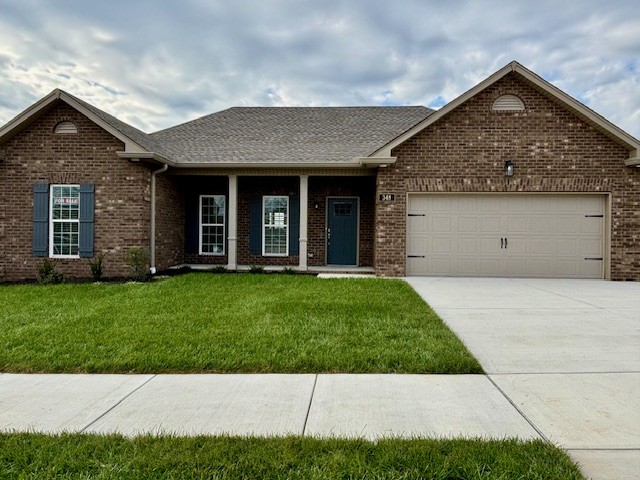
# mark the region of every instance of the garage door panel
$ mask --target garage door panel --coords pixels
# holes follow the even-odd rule
[[[602,278],[604,262],[584,259],[603,257],[604,243],[604,195],[524,194],[409,194],[409,212],[416,216],[409,217],[407,231],[407,255],[424,255],[426,258],[407,258],[407,273],[414,275],[468,275]],[[507,239],[508,246],[501,248],[501,239]]]
[[[548,216],[543,217],[541,216],[534,216],[530,218],[530,229],[532,232],[545,233],[550,233],[552,230],[552,219]]]
[[[474,233],[478,231],[478,222],[477,217],[464,216],[458,218],[457,227],[457,231],[463,233]]]
[[[560,215],[562,216],[557,217],[557,233],[577,234],[579,231],[578,227],[578,223],[579,219],[574,216]]]
[[[486,233],[495,233],[498,237],[500,232],[501,218],[498,216],[490,216],[486,217],[480,217],[480,228],[481,232]]]
[[[430,247],[427,251],[427,253],[432,254],[451,254],[452,244],[450,238],[446,237],[434,237],[431,242]]]
[[[603,234],[603,223],[602,218],[594,217],[582,217],[580,224],[580,231],[584,233]]]
[[[533,255],[545,255],[552,251],[552,243],[551,239],[547,238],[531,238],[529,245],[529,252]]]

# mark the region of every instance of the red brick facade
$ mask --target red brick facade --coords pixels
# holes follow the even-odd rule
[[[0,282],[36,278],[38,268],[44,260],[32,254],[33,220],[33,183],[64,184],[95,183],[95,229],[94,253],[105,253],[104,276],[113,277],[128,275],[128,269],[123,257],[124,251],[133,245],[148,248],[150,225],[150,173],[146,166],[117,157],[115,152],[124,150],[123,144],[74,109],[59,101],[41,116],[0,146],[0,184],[2,211],[0,218],[0,242],[2,249],[0,260]],[[90,271],[87,259],[55,259],[59,271],[69,277],[90,277]],[[54,128],[60,121],[72,121],[78,129],[78,134],[54,134]]]
[[[538,90],[516,73],[511,73],[470,99],[394,149],[392,155],[398,157],[395,164],[378,172],[377,194],[395,193],[395,201],[376,203],[376,272],[381,275],[405,275],[406,217],[406,197],[408,192],[572,192],[611,193],[611,278],[617,280],[640,280],[640,168],[625,167],[624,161],[629,155],[628,148],[595,128]],[[526,104],[524,112],[492,112],[491,107],[495,99],[504,94],[515,94]],[[504,175],[504,159],[512,159],[515,165],[515,175],[509,178]]]
[[[326,265],[326,202],[328,197],[359,197],[359,266],[374,266],[378,275],[401,276],[406,274],[406,201],[408,193],[429,192],[529,192],[606,193],[610,195],[610,278],[617,280],[640,280],[640,169],[623,165],[629,154],[628,147],[572,112],[518,74],[511,72],[391,151],[397,163],[378,170],[325,170],[228,170],[238,177],[237,265],[257,265],[298,266],[298,254],[282,257],[251,254],[250,239],[251,200],[264,195],[285,195],[299,197],[299,175],[309,175],[308,222],[308,265],[314,267]],[[119,158],[115,152],[124,151],[124,144],[63,101],[56,101],[0,143],[0,281],[34,279],[43,260],[32,253],[33,229],[33,185],[37,183],[95,184],[94,253],[106,253],[104,267],[106,277],[121,277],[130,273],[123,254],[129,247],[150,248],[151,170],[159,167]],[[171,169],[156,176],[156,265],[158,270],[181,264],[227,265],[228,255],[198,255],[198,196],[216,194],[228,196],[228,177],[225,171],[198,171]],[[58,269],[68,277],[90,277],[88,259],[55,259]],[[524,101],[524,112],[495,112],[490,109],[495,99],[504,94],[515,94]],[[71,121],[78,127],[78,134],[54,134],[54,128],[60,121]],[[515,165],[515,176],[505,177],[504,159],[511,159]],[[394,201],[378,201],[379,194],[394,194]]]

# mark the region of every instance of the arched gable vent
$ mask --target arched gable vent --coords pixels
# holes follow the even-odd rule
[[[498,97],[494,102],[492,108],[493,111],[521,111],[525,110],[524,104],[520,98],[514,95],[508,94]]]
[[[76,125],[69,121],[62,121],[55,126],[54,131],[55,134],[77,134],[78,132]]]

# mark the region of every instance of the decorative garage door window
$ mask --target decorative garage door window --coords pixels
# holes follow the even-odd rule
[[[288,256],[288,250],[289,208],[289,198],[286,196],[263,196],[263,255],[268,256]]]
[[[80,197],[80,185],[53,185],[51,189],[51,226],[50,249],[52,257],[77,257],[79,253]]]
[[[202,255],[224,255],[225,251],[225,195],[202,195],[200,198],[200,246],[199,253]]]

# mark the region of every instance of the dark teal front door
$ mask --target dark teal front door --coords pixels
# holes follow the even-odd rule
[[[358,221],[358,198],[328,198],[327,239],[327,264],[332,265],[357,265]]]

